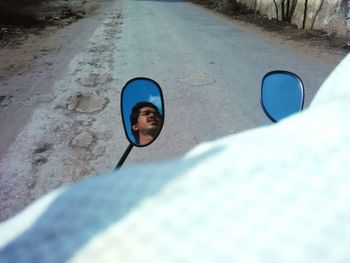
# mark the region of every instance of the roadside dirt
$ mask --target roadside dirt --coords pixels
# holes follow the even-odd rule
[[[271,18],[259,15],[241,6],[227,6],[223,8],[217,7],[207,3],[205,0],[191,0],[193,3],[201,5],[205,8],[216,11],[220,15],[233,20],[237,23],[244,29],[253,33],[269,39],[272,41],[277,42],[296,50],[311,58],[318,60],[324,63],[330,63],[334,65],[338,64],[350,51],[350,36],[340,36],[333,33],[329,33],[318,30],[303,30],[298,28],[294,25]]]
[[[46,0],[32,0],[23,5],[18,2],[17,4],[5,5],[0,1],[0,55],[1,59],[0,70],[0,81],[9,77],[16,75],[21,75],[32,69],[40,57],[51,51],[41,45],[46,36],[58,29],[66,26],[86,16],[91,15],[94,11],[98,9],[99,5],[98,1],[88,0],[58,0],[54,1]],[[46,66],[51,66],[48,61]]]
[[[21,1],[15,1],[5,4],[0,0],[0,5],[1,9],[0,14],[0,48],[16,48],[31,34],[40,34],[45,29],[52,29],[52,27],[60,27],[68,25],[77,20],[82,18],[92,12],[98,7],[98,3],[90,0],[73,1],[63,0],[52,1],[48,0],[36,0],[26,1],[26,4],[21,4]]]

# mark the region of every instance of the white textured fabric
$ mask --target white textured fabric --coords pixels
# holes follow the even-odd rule
[[[123,169],[117,174],[92,178],[63,191],[32,226],[29,230],[0,250],[0,261],[7,262],[67,261],[78,262],[100,261],[105,262],[350,262],[350,96],[350,57],[348,56],[324,84],[310,108],[277,124],[253,130],[199,146],[182,159],[166,163]]]

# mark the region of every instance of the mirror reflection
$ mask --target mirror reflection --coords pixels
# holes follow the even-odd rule
[[[163,96],[159,84],[152,80],[145,78],[137,78],[129,81],[124,87],[122,93],[122,98],[121,102],[122,110],[123,123],[126,135],[129,141],[136,146],[146,146],[152,143],[158,136],[163,126],[164,114]]]
[[[289,72],[281,71],[277,71],[269,73],[264,77],[262,85],[261,98],[261,102],[264,110],[267,115],[272,121],[276,122],[302,110],[304,101],[304,89],[303,84],[300,78],[294,74]]]

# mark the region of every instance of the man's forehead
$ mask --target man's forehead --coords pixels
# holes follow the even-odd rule
[[[155,108],[148,106],[144,106],[146,107],[142,107],[140,110],[140,112],[148,111],[151,110],[156,112],[157,110]]]

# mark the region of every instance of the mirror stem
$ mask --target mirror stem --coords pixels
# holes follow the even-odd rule
[[[116,166],[114,170],[115,171],[119,169],[123,164],[130,152],[134,145],[130,143],[128,147],[125,151],[123,155]]]

